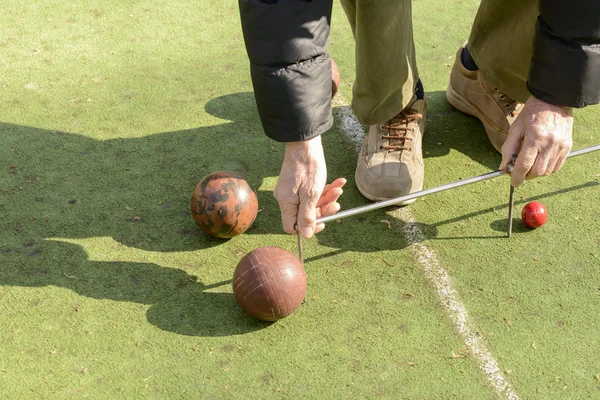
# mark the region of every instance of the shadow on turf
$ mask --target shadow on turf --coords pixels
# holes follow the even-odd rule
[[[100,141],[82,135],[0,123],[0,135],[4,145],[12,149],[0,173],[1,215],[5,231],[0,248],[0,285],[39,287],[50,285],[67,288],[87,297],[146,304],[148,321],[161,329],[185,335],[221,336],[249,332],[269,325],[250,318],[241,312],[231,294],[213,293],[193,276],[182,270],[147,263],[90,261],[81,246],[45,238],[76,238],[111,237],[123,245],[150,251],[167,252],[194,251],[221,245],[227,242],[203,235],[190,216],[189,205],[192,191],[203,176],[217,170],[233,170],[246,176],[253,187],[259,187],[264,177],[278,175],[284,148],[264,136],[257,114],[252,93],[239,93],[213,99],[206,104],[206,112],[229,121],[219,125],[133,138]],[[349,251],[371,252],[404,248],[410,244],[400,232],[406,228],[404,223],[387,215],[384,209],[330,224],[317,238],[319,243],[336,249],[333,254]],[[445,125],[444,115],[454,111],[441,104],[441,93],[427,94],[430,101],[429,127],[432,133],[425,136],[424,148],[429,157],[443,156],[453,148],[461,148],[481,163],[494,168],[498,161],[495,153],[483,154],[479,149],[484,138],[465,142],[464,136],[448,136],[454,125]],[[346,139],[334,134],[323,136],[330,177],[345,176],[350,179],[343,198],[344,210],[367,203],[351,182],[356,155]],[[247,235],[282,233],[278,206],[269,191],[258,191],[260,213]],[[451,223],[454,219],[431,225],[418,224],[426,239],[436,238],[439,224]],[[195,262],[202,265],[203,252]]]
[[[591,181],[578,185],[576,185],[535,196],[530,197],[525,200],[518,200],[514,202],[513,228],[512,233],[522,233],[532,231],[532,229],[526,226],[522,221],[520,217],[519,210],[517,206],[526,204],[532,201],[539,201],[548,198],[600,185],[598,181]],[[502,235],[490,236],[450,237],[438,237],[437,240],[460,239],[471,239],[500,238],[505,237],[508,229],[508,218],[502,218],[491,223],[490,228],[495,231],[503,233]],[[440,222],[436,226],[453,223],[487,213],[493,212],[499,210],[506,210],[507,216],[508,217],[508,204],[502,204],[497,206]]]
[[[205,109],[210,115],[230,121],[219,125],[133,138],[123,138],[101,141],[81,135],[0,123],[0,132],[3,142],[14,149],[0,184],[8,203],[15,202],[21,205],[17,210],[5,208],[22,242],[41,237],[79,238],[109,236],[127,246],[153,251],[193,251],[221,245],[226,242],[203,234],[191,218],[189,204],[192,192],[201,177],[217,170],[230,170],[243,174],[256,189],[264,178],[278,175],[283,157],[283,145],[274,142],[264,135],[257,114],[253,93],[226,94],[206,102]],[[454,132],[458,124],[471,124],[472,118],[446,118],[450,113],[457,114],[446,102],[443,92],[427,93],[429,103],[428,133],[424,138],[424,149],[430,158],[446,155],[453,148],[459,149],[477,161],[492,168],[498,164],[498,154],[482,152],[480,148],[491,148],[484,134],[468,139]],[[324,136],[330,179],[344,175],[349,181],[345,191],[357,193],[353,183],[355,153],[339,135],[332,133]],[[260,213],[247,234],[272,234],[283,233],[280,222],[279,208],[270,191],[258,191]],[[352,197],[344,194],[344,209],[364,204],[366,200],[359,195]]]
[[[501,160],[501,156],[490,143],[481,122],[475,118],[466,115],[453,108],[447,101],[445,91],[426,92],[427,106],[427,123],[426,132],[423,136],[423,147],[426,173],[436,173],[427,168],[427,158],[445,157],[453,150],[465,155],[475,162],[488,168],[492,171],[497,170]],[[460,164],[457,168],[462,167]]]
[[[424,240],[494,239],[500,239],[506,237],[508,225],[508,218],[502,218],[491,223],[490,228],[495,231],[502,233],[497,235],[477,236],[451,236],[439,237],[438,228],[443,225],[454,224],[485,214],[492,213],[499,210],[508,210],[508,204],[501,204],[496,206],[445,220],[432,224],[427,224],[416,222],[407,227],[406,223],[383,212],[379,216],[379,220],[363,215],[348,218],[349,222],[353,218],[359,218],[352,225],[352,234],[348,234],[348,229],[344,226],[329,223],[327,229],[318,235],[319,243],[331,247],[342,247],[336,250],[317,256],[304,258],[306,262],[316,261],[341,254],[347,251],[372,252],[403,248],[411,244],[405,240],[407,236],[404,232],[408,229],[420,232]],[[600,185],[597,181],[591,181],[532,197],[525,200],[515,201],[515,207],[533,201],[538,201],[559,195]],[[532,230],[523,224],[520,218],[515,214],[513,221],[513,233],[519,233],[528,232]],[[377,236],[377,241],[369,239]]]
[[[4,230],[0,250],[0,285],[31,287],[56,286],[72,290],[83,296],[148,305],[147,318],[150,323],[164,330],[186,335],[222,336],[249,332],[270,325],[250,318],[241,312],[231,294],[213,293],[193,276],[182,270],[145,263],[117,261],[92,261],[79,245],[49,238],[74,239],[108,237],[127,247],[159,252],[195,251],[222,245],[227,242],[204,235],[192,219],[189,208],[192,191],[203,176],[217,170],[231,170],[244,174],[254,188],[259,187],[264,177],[278,175],[283,155],[283,145],[274,143],[264,135],[258,119],[252,93],[241,93],[217,98],[206,103],[206,111],[214,116],[231,121],[212,126],[140,137],[98,140],[82,135],[4,123],[0,123],[0,136],[8,151],[0,176],[1,204],[0,209]],[[344,138],[331,134],[325,136],[330,176],[352,176],[356,155]],[[258,191],[260,213],[247,235],[282,233],[278,206],[270,191]],[[374,251],[391,246],[398,246],[397,237],[389,233],[370,245],[362,238],[352,241],[335,239],[342,231],[331,228],[331,245],[362,251]],[[354,188],[347,188],[345,198],[345,206],[357,206],[366,202]],[[193,262],[200,266],[212,254],[200,252]],[[358,234],[369,235],[368,224],[359,224]],[[370,214],[371,219],[383,216],[383,211]]]
[[[4,172],[0,177],[0,188],[6,204],[5,211],[22,242],[41,237],[83,238],[87,237],[108,236],[127,246],[153,251],[191,251],[218,246],[226,242],[203,234],[192,219],[189,207],[192,193],[201,177],[217,170],[231,170],[242,173],[255,188],[261,185],[263,177],[278,175],[282,154],[264,134],[256,118],[252,93],[244,93],[213,99],[205,107],[209,113],[224,118],[229,114],[246,116],[247,120],[182,131],[164,133],[137,138],[98,140],[81,135],[0,123],[0,136],[4,145],[13,147],[11,158],[3,163]],[[250,233],[280,233],[279,225],[264,223],[273,215],[280,215],[276,203],[269,192],[258,192],[259,204],[263,210]]]
[[[213,99],[206,104],[206,110],[213,115],[234,120],[220,125],[134,138],[120,138],[103,141],[81,135],[4,123],[0,123],[0,136],[8,151],[0,172],[0,215],[4,231],[0,245],[0,285],[33,287],[52,286],[63,287],[92,298],[148,304],[147,320],[161,329],[181,334],[218,336],[244,333],[269,326],[244,315],[230,293],[210,293],[207,287],[183,270],[163,267],[150,263],[90,261],[81,246],[46,238],[82,238],[109,237],[126,246],[150,251],[165,252],[195,251],[222,245],[228,242],[204,235],[192,219],[189,209],[192,191],[203,176],[217,170],[233,170],[244,174],[254,187],[259,187],[264,176],[278,175],[283,151],[262,133],[251,92]],[[271,193],[260,190],[257,194],[262,211],[248,234],[280,233],[279,210]],[[201,254],[193,262],[202,265],[205,252]]]
[[[150,306],[145,313],[149,323],[161,329],[183,335],[202,336],[224,336],[248,333],[267,327],[269,323],[256,320],[248,316],[240,309],[231,293],[212,293],[210,289],[231,284],[231,280],[205,285],[194,276],[180,269],[164,267],[151,263],[112,261],[89,261],[86,251],[78,245],[54,240],[44,240],[38,243],[27,243],[16,249],[0,251],[2,270],[0,274],[0,285],[31,287],[55,286],[65,288],[89,298],[137,303]],[[75,317],[81,310],[71,304],[56,305],[72,309]],[[33,313],[37,304],[32,304]]]
[[[270,325],[250,318],[241,312],[231,294],[212,293],[192,275],[182,270],[164,267],[149,263],[96,261],[89,260],[86,252],[78,245],[48,238],[74,239],[108,237],[127,247],[159,252],[195,251],[222,245],[229,242],[204,235],[192,219],[189,209],[192,191],[204,175],[219,170],[231,170],[243,174],[256,189],[264,178],[278,175],[285,147],[266,138],[258,121],[253,93],[239,93],[211,99],[205,107],[208,114],[230,121],[218,125],[140,137],[99,140],[76,134],[0,122],[0,137],[9,151],[0,175],[1,204],[0,211],[5,232],[0,247],[0,285],[31,287],[54,286],[67,288],[87,297],[144,304],[150,306],[147,312],[148,321],[161,329],[181,334],[221,336],[249,332]],[[247,235],[282,234],[279,208],[270,191],[257,191],[260,213]],[[353,173],[355,154],[339,136],[332,134],[325,137],[325,145],[330,149],[328,163],[331,176],[347,176]],[[355,192],[349,205],[362,205],[365,201]],[[201,265],[205,253],[200,252],[194,262]],[[345,148],[348,152],[336,152],[335,147]]]

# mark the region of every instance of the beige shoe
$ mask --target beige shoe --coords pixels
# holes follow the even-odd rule
[[[475,117],[483,123],[488,137],[493,146],[499,153],[510,128],[524,104],[512,99],[501,92],[481,75],[479,71],[470,71],[462,64],[462,52],[466,44],[458,50],[451,74],[450,82],[446,93],[448,102],[461,112]]]
[[[422,152],[422,137],[425,125],[426,101],[414,97],[408,106],[395,117],[383,124],[371,126],[359,156],[355,176],[356,184],[361,193],[367,198],[373,201],[380,201],[402,196],[422,189],[424,176],[424,166]],[[398,204],[403,205],[412,203],[414,199]]]

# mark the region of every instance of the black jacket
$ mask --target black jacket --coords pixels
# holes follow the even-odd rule
[[[331,110],[331,65],[327,49],[332,6],[332,0],[239,0],[243,34],[251,66],[251,74],[258,111],[266,134],[274,140],[284,142],[305,140],[321,134],[330,128],[333,122]],[[600,102],[600,0],[539,0],[540,4],[532,59],[527,84],[531,93],[539,99],[552,104],[575,107],[583,107]]]

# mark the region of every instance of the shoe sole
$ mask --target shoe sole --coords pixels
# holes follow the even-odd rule
[[[464,98],[454,91],[454,89],[449,85],[446,92],[446,96],[449,103],[455,108],[463,113],[478,119],[483,125],[490,142],[499,153],[502,153],[501,149],[501,145],[497,145],[494,136],[498,135],[505,138],[505,135],[495,129],[491,128],[489,123],[483,115]]]

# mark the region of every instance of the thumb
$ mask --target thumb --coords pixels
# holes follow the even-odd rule
[[[280,206],[282,223],[284,231],[289,234],[296,234],[295,226],[297,222],[298,208],[298,204],[286,202],[280,202],[279,205]]]
[[[524,137],[524,128],[522,124],[518,118],[517,119],[510,128],[508,136],[505,142],[502,147],[502,160],[499,169],[502,170],[506,169],[509,164],[513,159],[514,156],[520,152],[522,146],[522,142]]]
[[[298,220],[299,230],[302,237],[307,239],[312,237],[314,233],[316,226],[316,206],[319,196],[311,196],[301,201],[298,211]]]

